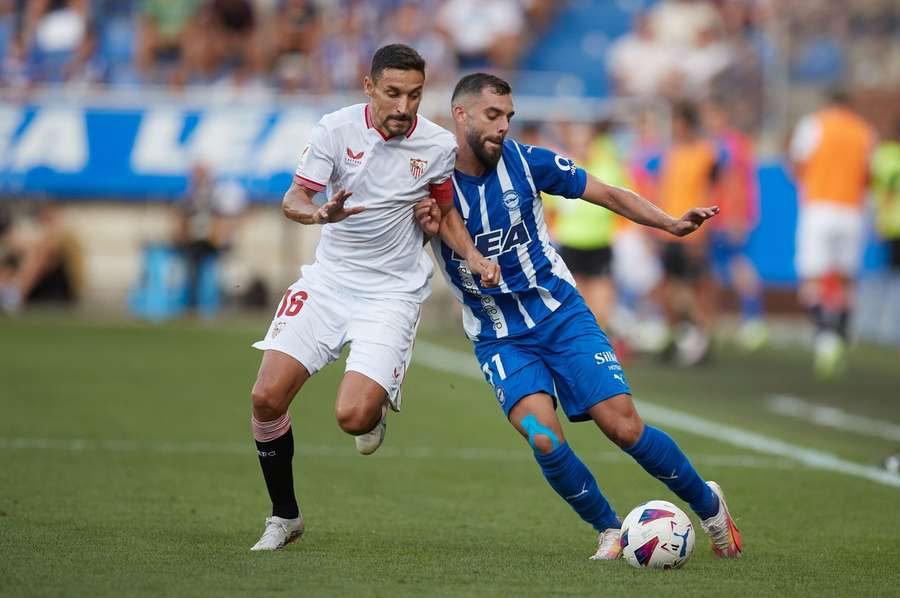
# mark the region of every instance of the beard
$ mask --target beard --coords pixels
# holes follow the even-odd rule
[[[392,136],[396,136],[404,134],[408,132],[411,126],[412,118],[405,116],[392,116],[385,119],[382,126],[385,130],[389,132]]]
[[[471,130],[466,133],[467,142],[476,157],[486,169],[491,169],[495,168],[502,154],[502,149],[503,137],[493,138],[487,136],[481,137],[477,131]],[[490,141],[497,141],[498,145],[495,149],[488,149],[485,142]]]

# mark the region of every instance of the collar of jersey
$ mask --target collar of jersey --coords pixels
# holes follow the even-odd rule
[[[387,142],[398,137],[385,137],[381,131],[375,127],[371,118],[369,104],[366,102],[364,109],[364,118],[366,126],[370,129],[374,129],[379,135],[383,141]],[[417,127],[418,120],[418,116],[416,115],[409,130],[404,137],[408,139]]]
[[[486,172],[482,175],[478,176],[469,175],[458,170],[454,169],[454,173],[457,179],[470,184],[481,185],[485,183],[495,171],[495,168],[484,171]]]

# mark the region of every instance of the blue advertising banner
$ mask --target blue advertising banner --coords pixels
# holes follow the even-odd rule
[[[293,109],[238,107],[213,107],[200,110],[167,105],[144,108],[117,108],[61,105],[0,106],[0,194],[45,194],[67,197],[113,197],[117,199],[142,199],[177,196],[184,192],[190,167],[199,161],[205,163],[220,177],[237,179],[255,200],[279,199],[289,185],[291,175],[311,129],[325,110],[306,108]]]

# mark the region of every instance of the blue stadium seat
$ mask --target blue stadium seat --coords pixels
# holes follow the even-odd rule
[[[517,80],[517,92],[545,95],[562,95],[573,88],[571,80],[573,76],[581,82],[582,93],[594,97],[602,97],[610,94],[605,64],[606,55],[612,42],[630,30],[633,14],[655,4],[655,0],[583,0],[576,2],[566,3],[544,37],[535,45],[524,60],[523,68],[529,71],[541,71],[557,73],[551,80],[543,76],[536,82],[534,77]]]

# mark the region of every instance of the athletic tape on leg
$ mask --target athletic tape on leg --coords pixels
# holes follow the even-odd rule
[[[555,449],[559,446],[559,441],[557,437],[551,429],[541,424],[533,414],[529,414],[522,419],[521,425],[528,435],[528,441],[534,450],[538,450],[535,441],[535,435],[540,434],[547,436],[550,440],[552,444],[552,448]]]

